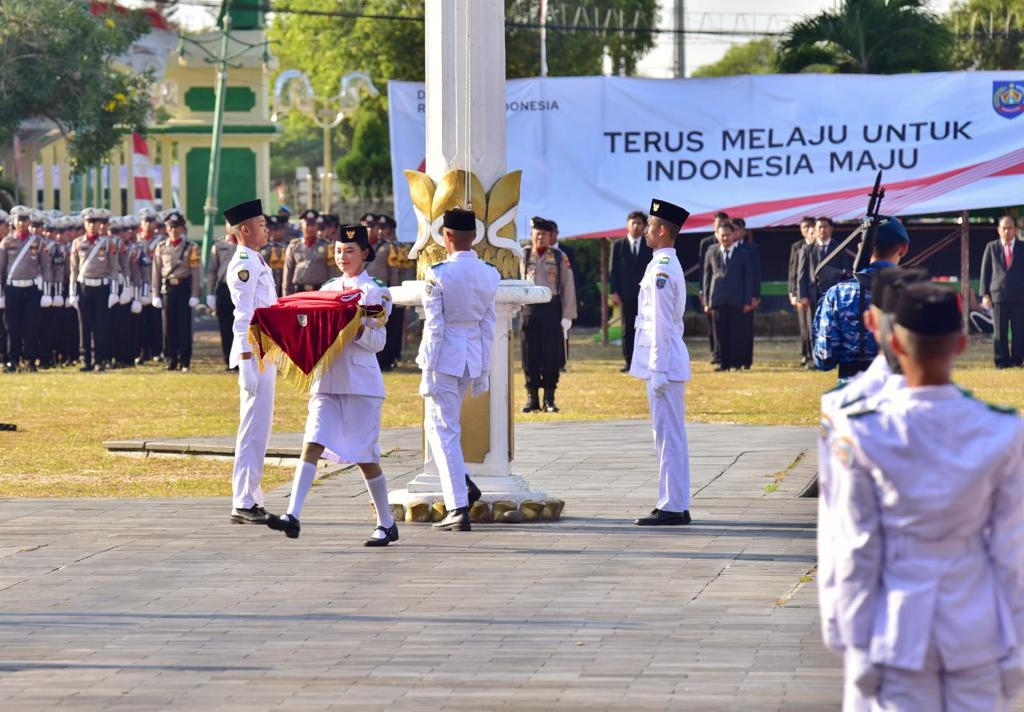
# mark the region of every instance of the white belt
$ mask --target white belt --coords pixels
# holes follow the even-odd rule
[[[885,532],[885,554],[887,560],[931,558],[955,558],[984,550],[984,542],[980,535],[958,538],[950,538],[938,540],[925,540],[914,537]]]
[[[479,327],[479,322],[475,321],[445,321],[445,327],[471,329]]]
[[[638,316],[635,320],[634,327],[637,330],[649,330],[653,330],[654,326],[654,321],[644,319]],[[669,327],[672,333],[682,335],[684,332],[684,326],[680,324],[669,325]]]
[[[35,280],[21,280],[13,279],[9,281],[9,285],[15,287],[22,288],[35,286],[36,283]]]
[[[109,285],[110,282],[109,278],[83,278],[82,282],[85,286],[94,287],[104,286]]]

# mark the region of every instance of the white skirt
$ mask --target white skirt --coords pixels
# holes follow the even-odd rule
[[[310,396],[304,441],[319,444],[325,447],[322,457],[336,463],[378,463],[380,458],[379,437],[383,398],[346,394],[314,394]]]

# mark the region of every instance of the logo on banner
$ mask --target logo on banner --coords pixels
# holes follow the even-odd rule
[[[302,327],[306,327],[308,322],[308,318],[306,314],[297,314],[297,320],[301,328]]]
[[[997,114],[1009,119],[1015,118],[1024,112],[1024,81],[997,82],[993,82],[993,107]]]

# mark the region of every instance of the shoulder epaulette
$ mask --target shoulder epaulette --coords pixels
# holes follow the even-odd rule
[[[387,288],[388,286],[387,284],[380,279],[376,277],[371,277],[371,278],[376,285],[380,287]]]
[[[844,415],[849,419],[854,419],[875,413],[878,410],[874,407],[868,407],[866,406],[859,409],[852,410]]]
[[[485,260],[481,260],[482,263],[487,265],[491,267],[496,270],[498,269],[495,265],[490,262]]]
[[[448,261],[442,261],[434,264],[430,266],[430,270],[431,269],[435,270],[446,265]]]
[[[1018,415],[1018,412],[1016,408],[1009,406],[1005,406],[982,401],[983,404],[989,409],[998,413],[1010,415]]]
[[[839,407],[843,409],[849,408],[858,404],[862,403],[866,400],[867,396],[863,394],[853,399],[840,403]]]

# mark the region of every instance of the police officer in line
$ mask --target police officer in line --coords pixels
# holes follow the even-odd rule
[[[3,298],[0,295],[0,363],[6,364],[8,352],[8,342],[6,320],[6,311]],[[7,212],[0,208],[0,245],[10,232],[10,222],[11,218]],[[0,294],[2,294],[2,284],[0,284]]]
[[[225,237],[215,242],[210,251],[206,268],[206,306],[215,312],[217,318],[224,361],[226,370],[231,370],[229,363],[232,341],[233,305],[226,279],[228,267],[237,248],[237,238],[230,230]]]
[[[140,332],[141,352],[137,362],[156,361],[161,359],[163,338],[162,312],[151,304],[153,299],[152,266],[157,245],[166,237],[162,232],[162,224],[159,214],[151,208],[145,207],[138,211],[140,226],[137,240],[140,245],[139,265],[140,277],[139,300],[141,306],[140,323]]]
[[[109,342],[110,310],[119,300],[118,285],[120,277],[120,245],[108,232],[110,217],[109,211],[101,208],[86,208],[81,215],[85,221],[86,234],[73,242],[69,262],[70,304],[78,309],[80,330],[81,371],[105,371],[111,355]]]
[[[34,235],[41,239],[46,258],[51,263],[51,280],[42,285],[44,299],[48,299],[49,306],[40,310],[38,361],[39,368],[44,369],[52,368],[56,362],[55,350],[58,312],[54,307],[55,286],[57,278],[53,265],[56,255],[56,233],[53,213],[43,213],[39,211],[33,211],[31,229]]]
[[[137,264],[137,256],[131,248],[134,243],[134,219],[129,216],[121,216],[111,218],[111,234],[116,241],[120,265],[120,282],[118,288],[118,302],[111,308],[111,327],[110,336],[112,364],[115,368],[134,366],[135,353],[133,353],[135,338],[132,332],[131,307],[134,295],[134,274]]]
[[[387,284],[392,287],[401,285],[405,280],[415,280],[416,264],[409,257],[410,246],[398,243],[396,236],[397,222],[390,215],[379,215],[377,219],[379,239],[378,244],[389,244],[387,257],[388,273]],[[390,371],[401,359],[405,327],[406,311],[404,307],[395,306],[387,323],[387,340],[383,352],[385,365]]]
[[[137,217],[129,215],[121,217],[122,229],[122,288],[117,309],[121,311],[124,331],[118,337],[119,344],[115,347],[119,364],[125,367],[140,364],[143,345],[143,309],[141,298],[143,284],[148,283],[150,278],[150,264],[143,266],[144,246],[138,239],[139,221]]]
[[[70,304],[70,258],[73,241],[79,236],[79,226],[84,224],[80,216],[66,216],[61,219],[61,227],[58,232],[59,244],[53,260],[55,293],[53,297],[53,307],[58,315],[57,353],[60,363],[67,365],[75,364],[79,361],[80,340],[78,311]]]
[[[5,307],[9,342],[9,351],[5,368],[5,372],[15,372],[23,358],[28,371],[36,372],[36,361],[39,343],[39,313],[43,305],[50,307],[51,299],[43,294],[42,286],[52,281],[50,261],[44,247],[43,240],[31,231],[31,210],[24,206],[15,206],[10,213],[14,220],[14,232],[6,236],[0,244],[0,302]]]
[[[266,215],[265,219],[269,236],[267,243],[259,250],[271,270],[277,294],[282,294],[282,284],[285,255],[288,244],[287,238],[288,226],[286,216],[278,215]]]
[[[569,260],[561,250],[551,246],[551,237],[554,229],[549,220],[535,216],[531,221],[531,246],[526,248],[521,265],[524,279],[550,289],[553,298],[547,303],[524,306],[521,326],[522,362],[528,396],[527,404],[522,410],[527,413],[541,410],[539,390],[544,389],[543,409],[547,412],[558,412],[555,395],[561,368],[565,362],[565,342],[569,328],[577,317],[575,286]]]
[[[333,255],[328,256],[328,243],[318,237],[319,227],[318,221],[319,213],[309,208],[300,215],[300,225],[304,236],[292,240],[286,251],[282,282],[284,295],[305,291],[317,291],[328,279],[338,276],[333,266]]]
[[[170,212],[165,221],[168,231],[168,238],[160,243],[156,249],[151,276],[154,306],[163,310],[163,333],[164,353],[167,370],[189,371],[192,353],[192,309],[199,304],[200,282],[200,246],[186,239],[187,222],[180,212]]]
[[[844,382],[866,369],[878,353],[879,348],[873,336],[863,325],[863,312],[871,302],[870,282],[876,270],[898,265],[909,249],[910,238],[903,224],[896,217],[881,216],[869,265],[852,277],[829,288],[818,306],[814,322],[814,338],[813,357],[816,368],[823,370],[838,368],[839,382]]]

